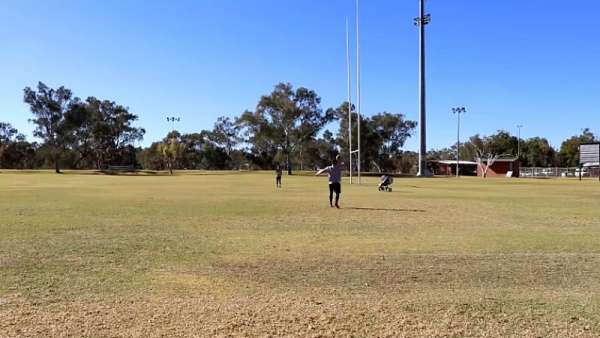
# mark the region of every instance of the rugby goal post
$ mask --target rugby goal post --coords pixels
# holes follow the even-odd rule
[[[584,144],[581,144],[579,148],[579,165],[580,169],[579,171],[579,175],[580,181],[582,178],[583,167],[598,167],[600,171],[600,143],[588,143]],[[600,172],[599,174],[599,181],[600,179]]]

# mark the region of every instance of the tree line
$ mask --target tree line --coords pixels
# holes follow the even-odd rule
[[[85,101],[73,95],[72,91],[62,86],[56,89],[51,88],[40,82],[35,90],[27,86],[24,90],[24,101],[29,107],[33,117],[29,120],[35,125],[33,135],[41,140],[41,142],[27,142],[26,137],[6,122],[0,122],[0,167],[20,169],[53,168],[58,174],[63,167],[72,168],[104,168],[112,163],[127,163],[135,161],[136,153],[134,142],[142,139],[146,130],[131,125],[138,119],[137,115],[130,113],[128,108],[109,100],[101,100],[90,96]]]
[[[304,170],[325,166],[335,154],[340,154],[348,164],[348,115],[350,110],[353,118],[352,131],[355,136],[358,128],[356,108],[345,102],[335,108],[322,109],[320,96],[314,91],[303,87],[295,88],[287,83],[277,84],[272,92],[260,98],[254,111],[244,111],[236,117],[218,117],[212,129],[185,134],[173,130],[146,148],[135,145],[144,138],[145,129],[135,125],[138,117],[125,106],[112,101],[91,96],[84,100],[74,96],[71,90],[62,86],[53,90],[40,81],[35,89],[28,87],[24,89],[23,100],[29,107],[32,115],[30,121],[35,125],[34,134],[41,142],[31,142],[7,122],[0,122],[0,168],[19,169],[53,168],[58,174],[62,168],[106,170],[112,166],[127,166],[149,170],[203,169],[212,170],[251,169],[271,169],[276,165],[283,165],[291,174],[293,169]],[[574,167],[578,165],[579,145],[583,143],[598,142],[599,138],[587,128],[581,134],[570,137],[556,149],[543,136],[520,140],[506,131],[501,130],[490,136],[474,135],[460,147],[460,159],[474,160],[482,150],[490,154],[519,156],[524,167]],[[366,171],[384,171],[411,174],[416,173],[417,153],[403,150],[404,142],[414,134],[417,123],[398,113],[381,112],[361,119],[362,168]],[[456,144],[448,148],[432,150],[428,153],[428,160],[456,160]],[[339,123],[335,133],[325,128],[333,122]],[[354,136],[353,149],[359,147]]]
[[[295,88],[289,83],[278,83],[272,92],[260,98],[254,111],[244,111],[236,117],[219,117],[211,129],[185,134],[173,130],[163,138],[146,147],[135,146],[144,138],[145,129],[135,125],[138,118],[129,108],[116,102],[91,96],[84,100],[74,96],[72,91],[64,86],[54,89],[40,82],[34,90],[27,86],[24,90],[23,102],[29,106],[32,116],[30,120],[35,126],[34,135],[41,142],[30,142],[7,122],[0,122],[0,168],[26,169],[53,168],[58,174],[63,168],[106,170],[113,166],[127,166],[149,170],[204,169],[228,170],[233,169],[271,169],[276,165],[283,165],[291,175],[292,170],[306,170],[324,166],[337,154],[341,154],[348,162],[348,114],[352,114],[353,120],[357,121],[356,108],[345,102],[336,108],[322,109],[320,96],[314,91],[303,87]],[[367,170],[411,172],[416,155],[402,150],[407,139],[412,136],[417,124],[398,113],[381,112],[361,120],[362,169]],[[325,127],[336,122],[340,124],[335,134]],[[356,121],[352,128],[356,135]],[[354,137],[354,148],[359,147]]]
[[[519,138],[510,134],[509,132],[501,130],[492,135],[486,136],[477,135],[471,136],[467,142],[461,145],[459,156],[462,160],[473,160],[478,156],[477,152],[485,152],[490,154],[503,155],[510,155],[521,160],[522,166],[527,167],[575,167],[579,165],[579,146],[584,143],[600,142],[600,138],[593,133],[590,129],[587,128],[582,130],[581,134],[573,136],[563,141],[559,148],[554,148],[545,137],[534,137],[519,140]],[[428,153],[428,158],[432,160],[456,160],[456,144],[451,147],[437,150],[433,150]]]

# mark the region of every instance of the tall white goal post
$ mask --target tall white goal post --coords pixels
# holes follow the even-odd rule
[[[354,156],[356,156],[356,164],[358,184],[361,184],[361,101],[360,53],[359,8],[359,0],[356,0],[356,89],[357,101],[356,105],[357,121],[357,149],[353,149],[352,136],[352,106],[353,108],[352,100],[351,71],[350,48],[350,42],[348,18],[346,16],[346,58],[348,107],[348,122],[349,162],[349,174],[350,184],[353,184],[353,170]]]
[[[353,158],[352,139],[352,98],[351,91],[352,89],[351,84],[350,45],[349,30],[348,17],[346,17],[346,59],[347,81],[347,91],[348,113],[348,131],[349,153],[349,174],[350,184],[354,183],[353,182],[353,169],[352,162],[353,164],[352,156]]]

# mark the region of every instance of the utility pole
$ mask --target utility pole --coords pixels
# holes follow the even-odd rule
[[[420,138],[419,161],[419,170],[417,176],[424,177],[431,177],[432,173],[428,170],[426,160],[427,147],[426,140],[426,85],[425,62],[425,26],[431,22],[431,14],[425,14],[425,0],[419,0],[419,4],[420,12],[419,17],[414,20],[415,25],[419,27],[419,90],[419,116]]]
[[[521,134],[521,130],[523,127],[523,125],[517,125],[518,131],[518,151],[517,158],[520,159],[520,150]]]
[[[464,107],[458,107],[456,108],[452,108],[452,112],[457,115],[457,121],[458,119],[457,128],[457,151],[456,159],[457,157],[456,164],[456,175],[457,179],[460,175],[459,174],[460,154],[460,115],[466,113],[466,108]]]
[[[353,171],[352,164],[353,160],[352,139],[352,110],[351,87],[351,75],[350,52],[350,47],[349,30],[348,17],[346,17],[346,56],[347,84],[348,106],[348,127],[349,149],[349,164],[350,184],[353,184]]]

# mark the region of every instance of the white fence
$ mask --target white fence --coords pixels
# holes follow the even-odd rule
[[[524,167],[520,169],[520,177],[526,177],[540,178],[549,177],[547,178],[556,177],[579,177],[581,172],[581,177],[598,177],[600,174],[600,170],[598,167],[588,168],[561,168],[555,167],[551,168],[533,167]]]

